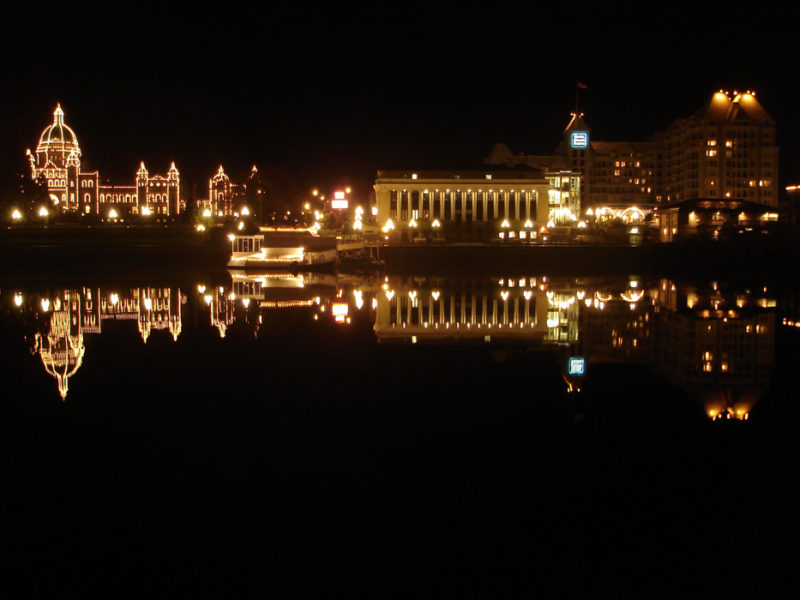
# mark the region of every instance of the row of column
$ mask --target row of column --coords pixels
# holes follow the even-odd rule
[[[457,301],[457,296],[441,297],[437,300],[430,296],[423,299],[415,299],[408,296],[401,296],[393,298],[390,305],[390,324],[395,325],[404,323],[408,325],[438,324],[505,325],[536,325],[545,323],[547,301],[537,303],[535,296],[528,299],[516,297],[505,300],[494,297],[490,299],[487,294],[461,294]],[[539,305],[546,311],[543,315],[538,315],[536,310]]]
[[[415,201],[412,195],[415,192],[400,192],[393,190],[391,195],[396,197],[390,200],[392,211],[402,220],[419,219],[419,217],[462,222],[475,220],[484,221],[503,219],[536,220],[537,192],[451,192],[447,193],[443,192],[428,193],[429,214],[425,214],[425,192],[419,192]],[[449,207],[449,217],[446,209]],[[482,210],[478,211],[479,205]]]

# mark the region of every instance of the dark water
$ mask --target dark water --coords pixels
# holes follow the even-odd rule
[[[484,596],[551,586],[565,595],[587,587],[652,591],[652,583],[716,587],[724,580],[754,591],[788,571],[794,518],[788,509],[795,465],[795,374],[800,365],[795,286],[749,276],[737,281],[686,281],[643,277],[425,276],[235,273],[150,278],[146,271],[96,281],[16,279],[0,286],[3,395],[5,564],[33,596],[68,590],[120,592],[131,588],[161,595],[228,594],[289,584],[297,595],[311,589],[337,593],[362,587],[379,596],[402,592]]]

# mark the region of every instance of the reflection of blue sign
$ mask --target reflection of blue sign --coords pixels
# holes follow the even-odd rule
[[[585,361],[584,357],[570,357],[568,367],[568,375],[585,375]]]
[[[573,149],[584,149],[588,148],[589,142],[589,136],[588,132],[579,131],[575,131],[571,133],[570,144]]]

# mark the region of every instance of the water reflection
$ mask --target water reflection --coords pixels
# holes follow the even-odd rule
[[[171,334],[173,341],[177,341],[182,331],[181,302],[185,300],[178,288],[160,287],[132,288],[122,291],[83,287],[38,294],[26,294],[18,291],[13,293],[13,305],[19,310],[22,317],[30,322],[34,328],[32,352],[40,357],[46,372],[56,379],[59,395],[65,401],[69,388],[69,380],[81,367],[86,350],[85,336],[102,334],[104,321],[135,321],[141,340],[146,343],[152,332],[166,330]]]
[[[28,321],[33,329],[32,351],[39,356],[45,371],[56,380],[61,399],[66,399],[70,381],[86,358],[85,336],[102,335],[104,321],[134,321],[144,343],[156,332],[167,332],[176,342],[183,330],[186,309],[194,313],[196,325],[213,327],[220,337],[236,340],[238,335],[267,338],[280,326],[300,337],[327,323],[339,327],[372,328],[374,344],[476,344],[507,347],[536,347],[556,354],[569,391],[580,391],[582,375],[568,372],[569,357],[583,357],[589,376],[595,364],[614,362],[643,364],[678,388],[689,390],[704,406],[709,418],[745,420],[769,385],[774,357],[777,299],[764,287],[729,287],[714,281],[702,284],[628,277],[553,278],[540,275],[520,277],[459,277],[352,275],[309,273],[230,271],[226,281],[198,282],[187,298],[178,287],[140,287],[123,290],[89,287],[65,289],[45,294],[13,290],[2,293],[5,307]],[[794,325],[794,320],[783,316],[783,324]],[[360,351],[373,352],[367,345]]]

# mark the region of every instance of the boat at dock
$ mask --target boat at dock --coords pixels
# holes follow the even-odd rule
[[[253,268],[264,269],[296,269],[321,268],[334,265],[337,261],[337,245],[335,239],[320,237],[308,229],[273,228],[261,227],[258,233],[248,234],[231,234],[231,257],[228,262],[228,267],[249,269]]]

